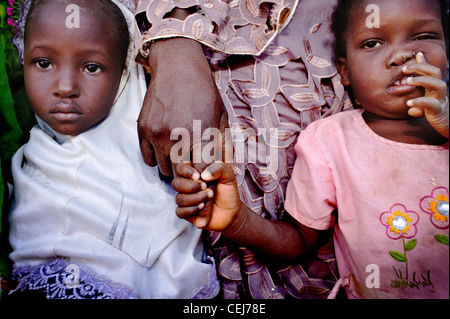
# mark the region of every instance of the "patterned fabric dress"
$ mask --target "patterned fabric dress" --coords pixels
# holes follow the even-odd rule
[[[169,37],[179,36],[194,39],[202,43],[214,74],[217,86],[227,110],[234,143],[234,161],[241,198],[254,212],[268,219],[279,219],[283,217],[286,186],[291,176],[295,158],[294,146],[301,130],[315,120],[351,107],[333,62],[331,48],[332,40],[329,18],[336,0],[241,0],[176,0],[170,1],[148,0],[138,2],[137,21],[142,34],[138,40],[138,61],[145,64],[152,41]],[[315,255],[298,265],[275,266],[262,263],[250,250],[239,246],[216,233],[208,234],[212,252],[215,256],[222,285],[224,298],[328,298],[336,280],[337,274],[331,236]],[[197,10],[184,21],[162,18],[175,7],[191,8],[196,6]]]

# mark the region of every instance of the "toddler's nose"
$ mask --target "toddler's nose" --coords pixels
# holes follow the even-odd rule
[[[410,61],[415,59],[415,54],[416,53],[410,50],[399,50],[394,52],[387,58],[386,64],[387,68],[393,68],[391,67],[401,66]]]

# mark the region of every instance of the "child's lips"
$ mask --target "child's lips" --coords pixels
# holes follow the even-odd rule
[[[407,94],[412,92],[418,87],[411,85],[407,84],[407,78],[415,76],[414,74],[408,75],[402,73],[391,81],[387,89],[389,93],[396,94]]]
[[[58,120],[61,121],[73,121],[79,119],[82,115],[82,113],[79,108],[75,104],[67,103],[60,103],[56,105],[51,109],[50,114]]]
[[[75,121],[81,117],[81,114],[79,113],[74,113],[68,112],[70,113],[60,112],[51,113],[51,115],[59,121],[62,122],[71,122]]]

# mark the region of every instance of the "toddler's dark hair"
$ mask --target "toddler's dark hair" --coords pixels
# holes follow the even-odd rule
[[[121,10],[115,3],[110,0],[94,0],[96,1],[89,0],[91,1],[90,5],[95,6],[95,8],[110,18],[114,23],[114,35],[117,39],[122,58],[122,66],[124,66],[128,52],[128,48],[131,40],[127,22]],[[26,31],[30,21],[33,19],[33,14],[36,8],[40,6],[39,5],[52,0],[42,1],[43,0],[36,1],[32,1],[32,2],[26,18],[24,37],[26,37]]]
[[[331,19],[331,29],[334,36],[334,58],[342,57],[346,57],[346,45],[345,40],[348,27],[348,22],[350,18],[351,12],[354,5],[362,2],[362,0],[338,0],[338,3],[335,9]],[[439,0],[440,7],[441,11],[441,22],[443,26],[444,33],[447,46],[448,48],[448,42],[449,0]]]

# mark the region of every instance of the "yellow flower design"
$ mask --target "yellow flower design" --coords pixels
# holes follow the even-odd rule
[[[426,213],[430,215],[430,220],[432,224],[436,227],[441,229],[445,229],[449,227],[449,194],[447,188],[443,187],[437,187],[431,192],[431,196],[426,196],[421,199],[420,204],[422,210]]]
[[[447,203],[448,206],[448,197],[445,195],[437,195],[434,199],[436,200],[429,202],[429,206],[430,205],[428,209],[433,213],[433,217],[436,221],[440,221],[443,223],[448,222],[448,215],[443,215],[442,210],[438,208],[439,203],[445,204],[443,203]]]
[[[417,229],[416,225],[419,219],[419,217],[417,213],[413,211],[408,211],[404,205],[400,204],[396,204],[391,207],[390,211],[387,211],[381,214],[380,219],[381,223],[386,226],[386,235],[392,239],[398,239],[402,237],[409,238],[413,237],[417,234]]]
[[[405,212],[398,210],[393,212],[392,211],[392,215],[388,217],[387,222],[390,226],[390,231],[395,233],[396,234],[400,234],[400,231],[401,232],[406,235],[407,234],[409,229],[411,228],[409,224],[412,220],[407,213],[403,213]]]

